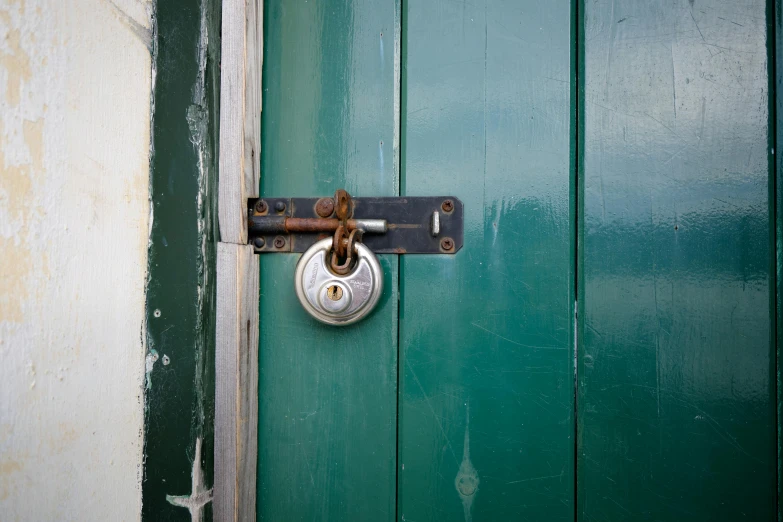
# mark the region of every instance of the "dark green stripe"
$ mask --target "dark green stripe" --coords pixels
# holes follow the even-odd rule
[[[783,55],[779,47],[783,40],[779,36],[783,23],[781,15],[783,9],[780,0],[768,0],[768,49],[770,93],[769,97],[770,117],[770,130],[769,134],[770,146],[774,151],[770,158],[772,175],[770,176],[771,190],[770,206],[775,225],[774,230],[774,260],[776,268],[773,272],[775,279],[773,330],[776,364],[774,368],[776,388],[777,464],[777,515],[779,521],[783,521],[783,512],[780,505],[780,499],[783,494],[783,485],[781,481],[783,442],[783,393],[780,350],[783,343],[783,328],[778,328],[783,320],[783,297],[781,286],[783,271],[783,249],[780,241],[783,236],[783,217],[780,213],[783,203],[783,185],[780,181],[781,172],[780,147],[783,142],[780,133],[783,128],[778,119],[783,115],[783,110],[780,110],[782,101],[779,97],[777,88],[782,82],[783,64],[779,63]]]
[[[202,439],[201,460],[206,490],[211,488],[213,471],[214,367],[214,289],[216,226],[216,176],[217,112],[219,97],[220,1],[216,0],[169,0],[157,4],[154,56],[155,75],[151,174],[152,224],[148,266],[147,321],[148,367],[152,363],[147,382],[145,418],[145,449],[142,520],[190,520],[188,509],[171,504],[172,496],[190,496],[196,440]],[[209,38],[204,68],[200,46],[204,21]],[[211,503],[205,507],[206,519],[211,519]]]

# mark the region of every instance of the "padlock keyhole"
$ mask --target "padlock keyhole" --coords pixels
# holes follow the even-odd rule
[[[333,301],[338,301],[342,298],[343,292],[342,288],[336,285],[331,285],[327,290],[327,297]]]

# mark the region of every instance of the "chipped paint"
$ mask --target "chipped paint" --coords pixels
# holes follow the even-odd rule
[[[205,81],[209,38],[207,12],[207,3],[203,2],[200,8],[200,31],[198,47],[198,71],[192,91],[192,105],[188,108],[186,116],[190,133],[190,140],[196,154],[198,171],[197,214],[197,223],[199,242],[199,257],[197,262],[200,267],[197,288],[197,331],[201,333],[205,332],[204,318],[208,317],[205,290],[210,287],[210,271],[203,268],[207,262],[208,256],[207,250],[208,244],[207,229],[208,223],[212,218],[211,213],[212,207],[207,203],[211,198],[209,179],[210,153],[207,142],[208,136],[208,119]],[[195,412],[197,423],[198,442],[200,446],[206,422],[204,381],[206,340],[202,334],[196,337],[195,356],[196,361],[195,388]]]
[[[145,358],[145,375],[146,389],[151,389],[152,384],[151,375],[153,371],[155,362],[157,362],[159,358],[158,352],[154,349],[150,349]]]
[[[21,98],[21,92],[23,87],[31,78],[31,68],[29,55],[23,49],[21,45],[21,33],[19,29],[13,29],[8,31],[5,37],[5,46],[8,50],[0,50],[0,65],[5,71],[7,76],[5,101],[12,107],[19,105]]]
[[[114,0],[114,8],[104,0],[69,1],[19,0],[0,2],[0,265],[0,472],[0,511],[4,520],[109,520],[138,518],[141,508],[141,483],[145,349],[138,331],[144,320],[144,287],[147,258],[151,68],[151,55],[130,26],[151,31],[151,0]],[[36,492],[45,492],[46,502],[36,502]],[[116,234],[119,228],[123,231],[121,247]],[[74,487],[74,470],[78,471],[78,487]]]

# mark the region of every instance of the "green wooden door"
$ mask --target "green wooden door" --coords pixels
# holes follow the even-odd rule
[[[635,1],[488,0],[479,3],[438,0],[345,0],[337,2],[265,1],[261,194],[267,196],[324,196],[341,187],[356,196],[455,195],[465,204],[465,247],[455,256],[379,255],[386,277],[381,305],[368,319],[344,329],[320,325],[303,311],[292,290],[297,254],[261,255],[259,407],[258,518],[273,521],[608,520],[767,519],[775,509],[775,430],[772,259],[769,198],[766,15],[763,2]]]
[[[395,512],[398,331],[398,259],[391,255],[379,257],[386,277],[382,299],[373,315],[354,327],[336,328],[319,324],[304,312],[294,293],[293,274],[298,255],[261,256],[260,298],[258,515],[260,520],[392,520]],[[393,2],[360,0],[344,2],[265,2],[264,24],[265,44],[262,138],[262,195],[321,196],[343,187],[353,195],[392,196],[399,194],[399,174],[394,162],[395,100],[394,34],[398,13]]]
[[[584,89],[580,131],[581,179],[579,324],[580,328],[578,418],[579,431],[578,484],[579,512],[582,520],[774,520],[776,491],[776,441],[775,426],[773,240],[771,223],[770,126],[766,4],[760,0],[731,0],[662,2],[599,0],[584,3],[581,83]]]
[[[569,154],[570,128],[570,2],[496,1],[486,3],[408,2],[403,13],[402,193],[412,195],[455,193],[465,205],[465,245],[457,256],[402,256],[400,276],[398,494],[398,517],[413,521],[468,520],[572,520],[573,509],[573,313]]]

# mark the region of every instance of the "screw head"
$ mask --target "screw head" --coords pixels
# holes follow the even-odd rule
[[[442,203],[441,207],[444,212],[449,212],[453,211],[454,207],[454,204],[452,200],[446,200]]]
[[[284,247],[286,242],[285,240],[286,239],[281,236],[277,236],[274,240],[274,247],[279,249]]]
[[[255,212],[262,214],[266,212],[267,212],[268,208],[267,203],[263,200],[259,199],[256,203],[254,209],[255,207]]]
[[[443,250],[449,251],[453,250],[454,246],[454,241],[450,238],[447,237],[442,239],[440,245]]]
[[[275,209],[277,212],[281,212],[285,211],[286,205],[283,201],[277,201],[275,204]]]
[[[265,239],[262,237],[258,237],[253,240],[253,245],[257,248],[263,248],[265,245]]]
[[[323,218],[327,218],[333,214],[334,210],[334,200],[331,198],[322,198],[317,201],[316,207],[316,212],[319,216]]]

